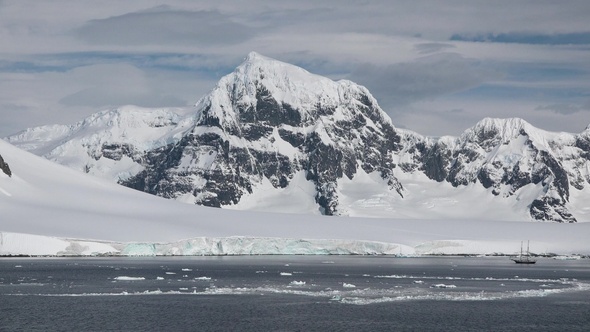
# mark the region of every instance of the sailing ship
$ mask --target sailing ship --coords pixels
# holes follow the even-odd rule
[[[523,253],[523,243],[521,240],[521,247],[520,254],[517,256],[511,256],[510,259],[516,263],[519,264],[534,264],[536,263],[536,259],[535,259],[530,255],[529,246],[529,241],[527,241],[527,248],[526,253]]]

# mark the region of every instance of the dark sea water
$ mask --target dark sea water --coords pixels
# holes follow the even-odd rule
[[[463,258],[457,257],[407,258],[348,256],[248,256],[244,257],[71,258],[0,258],[0,331],[590,331],[590,260],[563,260],[541,259],[536,265],[518,266],[506,258]]]

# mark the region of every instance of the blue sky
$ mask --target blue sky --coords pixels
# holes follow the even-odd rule
[[[155,107],[192,105],[212,88],[220,77],[231,72],[252,51],[301,66],[314,73],[337,79],[350,79],[369,88],[397,127],[410,129],[426,135],[458,135],[484,117],[520,117],[540,128],[552,131],[581,132],[590,122],[590,1],[335,1],[166,1],[142,0],[114,1],[62,0],[46,1],[24,0],[0,0],[0,138],[31,126],[74,123],[97,111],[126,104]]]

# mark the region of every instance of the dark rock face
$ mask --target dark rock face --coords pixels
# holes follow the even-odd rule
[[[101,148],[102,156],[103,157],[117,161],[121,160],[123,156],[126,156],[137,162],[141,161],[141,154],[135,150],[135,149],[132,145],[123,143],[112,143],[108,144],[103,144]],[[100,158],[100,156],[97,157]]]
[[[232,147],[217,134],[207,133],[199,136],[193,135],[185,136],[180,142],[149,152],[146,158],[146,169],[122,184],[136,189],[168,198],[176,198],[181,195],[188,194],[192,195],[196,198],[195,203],[216,207],[224,205],[236,204],[244,192],[251,192],[250,175],[262,176],[262,167],[256,164],[256,159],[243,148]],[[278,169],[278,166],[289,168],[289,164],[280,163],[278,158],[262,155],[262,159],[267,158],[269,166],[265,169],[269,175]],[[188,162],[190,166],[182,167],[183,160]]]
[[[2,172],[10,177],[11,177],[12,173],[9,167],[8,163],[5,162],[1,155],[0,156],[0,169]]]
[[[241,122],[246,123],[265,123],[271,126],[279,126],[283,124],[294,126],[301,124],[301,116],[299,112],[287,104],[277,102],[265,86],[259,85],[256,91],[256,106],[247,108],[239,113]]]
[[[530,213],[533,218],[537,220],[551,221],[572,223],[577,221],[572,214],[564,206],[562,200],[550,197],[545,196],[540,199],[535,199],[530,207]]]

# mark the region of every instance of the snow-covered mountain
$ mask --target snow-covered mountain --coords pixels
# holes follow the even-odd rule
[[[587,208],[579,201],[590,198],[590,130],[586,129],[582,134],[554,133],[541,130],[520,119],[495,119],[485,118],[457,138],[449,137],[433,139],[410,134],[404,136],[404,150],[400,155],[400,167],[407,172],[421,171],[432,180],[449,182],[455,187],[464,187],[473,184],[481,185],[489,191],[492,195],[526,201],[528,210],[532,219],[566,222],[576,222],[576,215],[581,218]]]
[[[258,190],[265,183],[270,183],[271,190],[280,190],[299,183],[303,177],[309,182],[317,204],[324,214],[332,215],[340,212],[337,181],[345,177],[351,180],[359,170],[369,173],[376,172],[389,187],[401,195],[403,189],[393,174],[394,163],[391,155],[400,148],[399,139],[389,119],[366,89],[348,81],[337,82],[311,74],[300,68],[253,53],[231,74],[222,78],[213,91],[197,103],[195,122],[192,128],[186,132],[180,141],[148,152],[145,161],[146,169],[122,183],[130,187],[161,196],[211,206],[237,205],[243,196]]]
[[[91,255],[104,254],[127,255],[195,255],[260,254],[400,254],[413,255],[439,253],[458,254],[512,253],[517,251],[524,234],[531,240],[531,249],[538,253],[546,252],[562,254],[590,254],[587,239],[590,232],[590,223],[569,224],[491,221],[478,219],[466,220],[438,220],[324,217],[221,209],[190,205],[164,199],[134,190],[76,171],[34,155],[0,140],[0,153],[5,163],[10,164],[11,176],[0,171],[0,255]]]
[[[345,80],[336,82],[310,73],[298,67],[252,53],[234,72],[222,78],[214,89],[190,109],[146,109],[127,107],[100,112],[72,126],[48,126],[32,128],[7,138],[11,143],[54,161],[149,193],[190,203],[219,207],[318,214],[404,218],[410,217],[436,219],[441,217],[516,220],[546,220],[562,222],[590,221],[590,212],[585,203],[590,200],[590,129],[578,134],[545,132],[519,119],[484,119],[458,137],[432,138],[395,128],[366,88]]]
[[[176,142],[182,137],[183,132],[190,128],[193,114],[191,109],[172,108],[164,109],[147,109],[131,106],[125,106],[117,109],[101,111],[73,125],[53,125],[31,128],[10,137],[6,140],[21,148],[66,166],[91,174],[116,181],[124,180],[137,173],[143,169],[143,159],[147,151]]]

